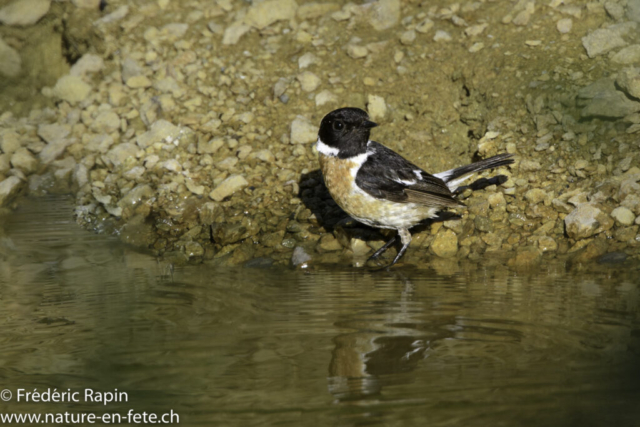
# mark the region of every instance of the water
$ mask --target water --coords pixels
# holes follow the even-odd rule
[[[594,266],[583,271],[568,271],[562,262],[549,262],[536,271],[515,273],[502,266],[462,263],[449,270],[398,268],[377,275],[353,268],[325,269],[309,272],[280,269],[220,269],[204,265],[175,267],[121,245],[115,238],[85,232],[73,222],[70,200],[61,197],[26,200],[18,211],[1,217],[0,239],[0,389],[10,389],[14,398],[0,405],[0,413],[119,413],[178,413],[180,425],[263,425],[596,426],[640,425],[640,372],[639,271],[637,266]],[[45,403],[15,402],[18,389],[80,392],[78,402]],[[126,392],[127,401],[104,404],[84,400],[85,390]]]

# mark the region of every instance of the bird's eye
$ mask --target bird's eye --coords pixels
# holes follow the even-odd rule
[[[340,121],[334,121],[332,127],[333,125],[333,129],[337,131],[340,131],[344,129],[344,123]]]

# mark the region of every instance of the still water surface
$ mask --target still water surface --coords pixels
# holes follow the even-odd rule
[[[175,267],[125,247],[114,238],[82,231],[73,221],[71,202],[60,197],[25,201],[16,212],[0,217],[0,389],[13,390],[14,400],[0,403],[0,412],[39,413],[51,412],[126,413],[131,409],[161,415],[172,410],[180,416],[180,425],[241,426],[257,425],[516,426],[615,426],[640,425],[640,271],[637,265],[600,266],[570,273],[562,262],[550,262],[531,272],[513,272],[502,266],[460,263],[451,269],[394,268],[389,272],[373,273],[351,268],[323,268],[310,272],[283,269],[219,268],[206,265]],[[128,402],[16,403],[16,390],[126,391]]]

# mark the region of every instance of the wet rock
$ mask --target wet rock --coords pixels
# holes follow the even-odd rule
[[[627,226],[634,224],[635,217],[634,213],[629,209],[625,207],[621,206],[614,209],[611,213],[611,217],[613,217],[619,224]]]
[[[20,55],[17,51],[7,44],[0,37],[0,75],[6,77],[15,77],[19,75],[21,71],[22,61]]]
[[[586,87],[582,88],[578,93],[578,106],[584,106],[581,112],[581,117],[601,117],[618,118],[627,116],[640,110],[640,102],[633,101],[616,89],[613,81],[609,79],[603,78]]]
[[[217,222],[221,223],[224,219],[224,210],[220,204],[215,202],[206,202],[201,206],[199,213],[199,218],[201,223],[208,226]]]
[[[247,229],[244,225],[236,223],[237,224],[222,225],[224,224],[212,224],[212,237],[215,242],[221,245],[227,245],[235,243],[245,239],[248,237]]]
[[[369,22],[374,29],[378,31],[381,31],[389,29],[395,26],[400,21],[400,6],[401,8],[400,0],[379,0],[369,4],[371,8],[369,15]]]
[[[517,250],[516,256],[508,261],[508,265],[511,267],[520,268],[526,268],[531,267],[537,265],[540,261],[542,256],[542,252],[540,249],[533,246],[526,246],[522,247],[518,247]]]
[[[32,25],[39,21],[49,10],[51,2],[50,0],[14,0],[13,2],[0,9],[0,23],[10,26],[27,26]]]
[[[68,102],[73,105],[83,101],[87,98],[92,89],[90,85],[85,82],[78,76],[66,75],[59,79],[52,90],[52,94],[56,97]]]
[[[430,251],[436,255],[443,258],[449,258],[455,256],[458,250],[458,239],[456,234],[452,230],[448,229],[441,229],[436,236],[436,237],[430,246]]]
[[[6,205],[19,191],[23,184],[23,183],[17,176],[11,176],[0,182],[0,207]]]
[[[148,184],[140,184],[127,192],[117,204],[120,209],[121,207],[121,216],[125,219],[132,217],[136,214],[138,209],[143,202],[152,198],[156,195],[153,190]]]
[[[304,116],[299,115],[291,122],[291,127],[290,140],[292,144],[303,144],[308,143],[315,142],[317,138],[318,130],[317,126],[310,123]]]
[[[307,253],[303,247],[297,246],[294,250],[292,255],[291,262],[293,266],[299,267],[306,267],[307,263],[311,261],[312,257]]]
[[[621,36],[620,32],[610,28],[603,29],[598,29],[593,31],[586,36],[582,38],[583,45],[586,50],[589,57],[592,58],[606,53],[616,48],[625,46],[627,44]]]
[[[11,157],[11,162],[12,166],[21,170],[27,174],[30,174],[36,171],[38,163],[37,159],[33,156],[29,150],[25,148],[19,148]]]
[[[214,200],[219,202],[232,195],[233,193],[242,189],[249,185],[247,181],[243,176],[239,175],[232,175],[227,178],[214,189],[209,195],[210,198]]]
[[[382,96],[374,95],[368,95],[367,109],[369,114],[372,120],[379,120],[384,118],[386,114],[387,110],[386,102]]]
[[[349,248],[353,253],[353,254],[357,256],[361,256],[367,254],[371,249],[364,240],[356,238],[351,238],[349,244]]]
[[[627,253],[621,252],[611,252],[602,255],[597,258],[597,263],[602,264],[617,264],[625,262],[628,257]]]
[[[320,78],[315,74],[306,70],[305,72],[301,73],[297,76],[297,79],[300,83],[302,90],[306,92],[311,92],[316,90],[321,83]]]
[[[260,257],[249,260],[244,265],[245,268],[268,268],[272,266],[274,264],[275,260],[271,258],[265,257]]]
[[[626,47],[622,49],[616,53],[611,57],[611,61],[618,64],[628,65],[640,62],[640,44],[635,44]]]
[[[609,216],[592,203],[582,203],[565,218],[565,225],[567,234],[572,238],[577,240],[584,239],[609,229],[613,226],[613,222]]]
[[[632,68],[626,68],[620,71],[616,80],[616,84],[626,93],[631,96],[635,98],[640,98],[640,69],[635,68],[631,67]]]
[[[557,243],[552,237],[548,236],[543,236],[538,239],[538,248],[543,252],[555,251],[559,248]]]
[[[342,246],[338,240],[332,234],[326,234],[321,237],[318,247],[320,250],[328,252],[333,251],[341,250]]]
[[[263,234],[260,239],[260,243],[265,247],[272,248],[276,247],[280,245],[284,237],[285,231],[283,230],[274,232],[268,233]]]

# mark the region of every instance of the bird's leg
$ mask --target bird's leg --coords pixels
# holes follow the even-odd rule
[[[408,229],[398,229],[398,234],[400,237],[402,245],[403,245],[391,264],[387,267],[390,267],[397,263],[404,254],[409,246],[412,239],[412,237]]]
[[[394,244],[396,240],[396,236],[394,236],[380,248],[372,255],[371,255],[367,261],[375,260],[377,258],[383,253],[390,247]]]

